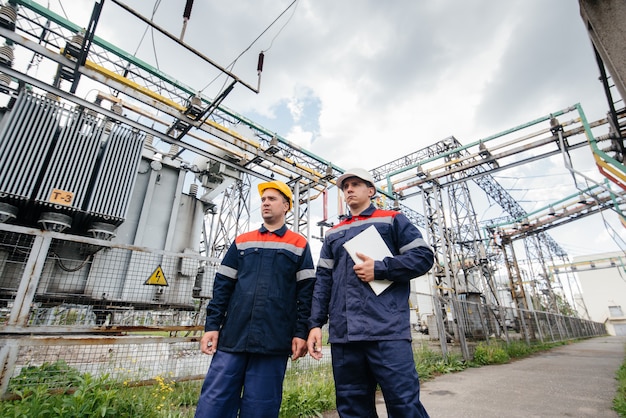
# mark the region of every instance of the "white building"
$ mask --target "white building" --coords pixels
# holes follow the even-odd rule
[[[565,266],[559,266],[561,271],[565,270],[577,273],[582,293],[582,297],[590,319],[597,322],[605,323],[607,331],[610,335],[626,336],[626,254],[622,252],[615,252],[575,257],[572,263]]]

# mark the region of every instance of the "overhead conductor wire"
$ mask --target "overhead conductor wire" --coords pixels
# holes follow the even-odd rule
[[[263,30],[250,44],[250,45],[243,50],[226,68],[232,70],[238,59],[242,56],[265,34],[287,11],[296,4],[298,0],[294,0]],[[274,41],[288,23],[289,23],[295,12],[296,8],[295,7],[293,13],[272,39],[269,47],[264,51],[262,50],[259,55],[259,59],[257,69],[259,73],[262,71],[262,67],[264,58],[264,52],[266,52],[270,49]],[[221,76],[219,75],[214,78],[205,86],[200,90],[200,94]],[[226,83],[226,81],[222,87],[222,90]]]

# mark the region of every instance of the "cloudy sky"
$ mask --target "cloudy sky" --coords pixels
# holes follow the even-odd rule
[[[266,56],[259,94],[239,86],[226,99],[223,105],[344,169],[356,166],[372,169],[453,135],[462,143],[470,143],[580,102],[590,121],[606,116],[607,107],[592,49],[575,0],[469,0],[465,1],[363,0],[261,0],[238,2],[227,0],[195,1],[183,41],[253,86],[257,86],[257,56],[262,50]],[[131,17],[110,0],[106,0],[96,34],[211,97],[224,84],[206,64],[194,60]],[[528,169],[493,175],[528,212],[564,197],[550,194],[557,190],[575,190],[571,175],[555,160],[546,173]],[[604,218],[598,215],[554,229],[549,232],[571,256],[621,250],[603,224],[605,219],[624,239],[624,233],[614,212],[606,212]],[[172,33],[182,34],[184,0],[126,0],[122,2]],[[41,2],[78,24],[87,25],[93,1],[55,1]],[[575,168],[597,178],[588,149]],[[489,206],[476,208],[479,218],[505,216],[501,209]]]

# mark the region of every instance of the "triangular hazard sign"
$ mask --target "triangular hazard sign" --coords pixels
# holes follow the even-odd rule
[[[144,284],[145,285],[168,286],[170,286],[169,285],[166,279],[163,271],[160,264],[146,281]]]

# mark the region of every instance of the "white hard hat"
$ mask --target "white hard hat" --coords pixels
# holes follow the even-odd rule
[[[343,181],[350,177],[357,177],[364,181],[370,183],[371,187],[375,187],[375,181],[373,177],[367,170],[359,168],[353,168],[345,171],[342,175],[338,177],[336,184],[339,189],[343,189]]]

